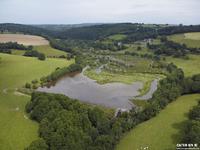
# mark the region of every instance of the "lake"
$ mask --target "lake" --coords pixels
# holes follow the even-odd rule
[[[134,82],[133,84],[113,83],[104,84],[102,85],[97,83],[96,81],[89,78],[82,73],[81,73],[72,77],[66,76],[68,77],[64,77],[57,81],[55,85],[50,87],[50,88],[46,87],[42,87],[38,88],[38,91],[44,92],[51,93],[63,94],[71,98],[80,100],[81,101],[89,103],[101,105],[112,108],[117,108],[130,110],[133,106],[133,105],[129,100],[136,96],[140,94],[139,91],[143,86],[143,82]],[[143,96],[139,98],[144,100],[150,97],[157,87],[157,82],[153,81],[150,92],[148,92],[146,96]],[[156,83],[156,88],[155,86]]]

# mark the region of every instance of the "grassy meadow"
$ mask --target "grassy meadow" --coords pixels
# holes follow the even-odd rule
[[[110,83],[115,82],[119,82],[127,84],[131,84],[135,82],[141,82],[143,83],[143,87],[144,88],[140,89],[140,95],[143,95],[149,91],[151,84],[152,81],[157,78],[162,78],[165,76],[158,74],[151,74],[139,73],[125,74],[121,74],[117,73],[117,74],[105,71],[103,71],[99,74],[96,73],[95,70],[87,70],[83,73],[87,76],[92,79],[97,81],[97,83],[102,84]]]
[[[15,50],[13,49],[11,54],[16,55],[18,55],[23,56],[26,51],[27,50]]]
[[[200,72],[200,55],[189,55],[189,59],[178,58],[168,57],[167,60],[168,62],[172,62],[179,67],[182,68],[186,76],[191,76],[195,74],[199,74]]]
[[[200,95],[198,94],[195,94],[191,95],[187,95],[179,97],[177,100],[171,103],[155,117],[150,120],[138,125],[123,137],[119,144],[117,145],[116,150],[138,150],[143,149],[148,146],[148,150],[172,150],[176,148],[176,144],[180,142],[181,136],[181,130],[184,126],[184,123],[187,119],[187,114],[192,107],[197,105],[197,100],[200,99]]]
[[[133,84],[131,83],[138,81],[147,82],[151,81],[150,82],[154,79],[159,77],[161,75],[155,74],[147,74],[141,73],[125,74],[117,74],[104,71],[99,74],[98,74],[93,70],[88,70],[83,73],[92,79],[96,80],[98,83],[103,84],[109,83],[112,82],[121,82],[127,84]]]
[[[200,32],[193,32],[195,33],[190,33],[178,34],[172,35],[168,37],[168,39],[178,43],[185,44],[189,47],[196,48],[200,48]]]
[[[122,40],[127,37],[125,36],[127,35],[121,34],[114,34],[116,35],[109,36],[108,39],[113,40],[120,41],[118,40]]]
[[[32,58],[20,56],[3,54],[0,54],[0,113],[0,126],[1,130],[0,135],[0,146],[2,150],[22,150],[27,146],[34,140],[38,138],[37,132],[38,128],[38,124],[28,119],[27,115],[24,111],[26,103],[30,100],[30,96],[22,95],[16,92],[16,88],[22,87],[26,82],[30,82],[34,79],[38,79],[43,76],[47,75],[53,71],[58,67],[63,67],[68,65],[74,62],[73,60],[69,61],[62,59],[48,59],[44,61],[40,61],[36,58]]]
[[[48,57],[58,57],[64,55],[65,56],[68,54],[66,52],[58,50],[58,49],[53,48],[49,45],[44,45],[40,46],[34,46],[34,50],[36,50],[41,53],[43,53]]]

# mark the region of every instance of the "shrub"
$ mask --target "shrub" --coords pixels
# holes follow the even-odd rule
[[[31,88],[31,84],[30,83],[26,83],[25,85],[25,89],[26,88],[30,89]]]
[[[46,58],[44,54],[43,53],[39,53],[38,58],[40,60],[45,60]]]

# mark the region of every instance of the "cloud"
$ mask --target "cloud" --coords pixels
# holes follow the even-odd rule
[[[196,24],[200,24],[200,17],[199,12],[200,0],[135,0],[0,0],[0,22],[14,22],[30,24],[34,24],[49,23],[54,24],[65,23],[63,24],[70,23],[97,22],[133,22],[156,23],[173,23]]]

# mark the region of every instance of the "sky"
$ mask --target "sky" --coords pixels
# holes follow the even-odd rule
[[[145,23],[170,24],[200,24],[200,0],[0,0],[0,23],[10,23],[33,24],[68,24],[91,23],[113,23],[122,22]]]

